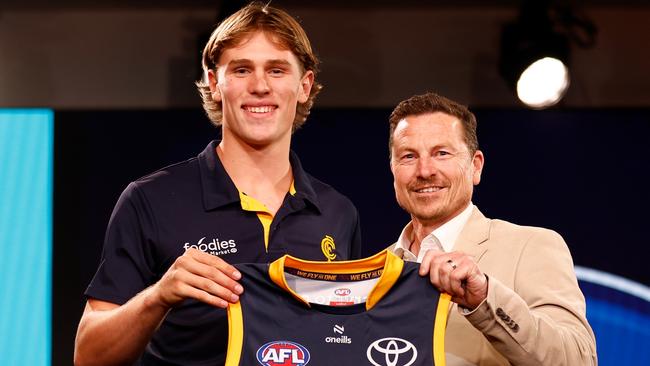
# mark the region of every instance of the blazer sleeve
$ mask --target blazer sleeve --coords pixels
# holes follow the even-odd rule
[[[560,235],[550,230],[540,229],[534,231],[523,247],[516,262],[514,289],[508,287],[495,278],[489,277],[487,299],[475,310],[465,315],[468,321],[483,334],[492,345],[497,350],[513,365],[549,365],[558,366],[597,365],[596,346],[593,332],[586,319],[586,307],[584,297],[578,286],[571,256],[566,244]]]

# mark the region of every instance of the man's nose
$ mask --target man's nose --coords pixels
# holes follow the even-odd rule
[[[417,162],[417,173],[419,177],[424,178],[428,178],[436,174],[437,170],[436,162],[434,158],[425,155],[419,158]]]
[[[266,73],[261,71],[253,73],[251,78],[249,87],[251,94],[262,95],[268,94],[270,91],[269,83],[268,82]]]

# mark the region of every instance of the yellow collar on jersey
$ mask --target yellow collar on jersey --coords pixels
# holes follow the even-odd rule
[[[333,274],[348,274],[363,273],[380,269],[384,269],[378,281],[370,292],[365,305],[366,310],[373,308],[393,286],[401,274],[404,264],[403,260],[388,250],[384,250],[368,258],[348,261],[325,262],[319,261],[309,261],[296,258],[289,255],[285,255],[270,264],[269,273],[271,280],[277,285],[292,295],[294,298],[308,306],[311,306],[307,301],[289,287],[285,277],[285,267],[299,269],[303,271]]]

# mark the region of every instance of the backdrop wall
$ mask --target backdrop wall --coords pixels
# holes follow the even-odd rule
[[[646,109],[572,111],[477,110],[479,143],[487,159],[481,184],[476,188],[474,202],[489,217],[554,229],[564,236],[578,265],[608,272],[645,284],[650,283],[650,275],[643,254],[649,243],[645,230],[650,196],[645,186],[649,179],[650,111]],[[118,196],[129,182],[166,165],[197,155],[211,139],[218,138],[218,131],[208,123],[200,109],[161,111],[57,111],[55,130],[54,271],[53,328],[55,333],[53,351],[54,361],[68,364],[72,356],[72,342],[84,301],[82,294],[98,264],[105,227]],[[293,145],[308,172],[350,197],[360,210],[365,254],[371,254],[391,244],[409,219],[395,202],[388,160],[388,109],[321,109],[313,112],[308,123],[295,134]],[[650,312],[647,299],[637,311],[646,318]]]

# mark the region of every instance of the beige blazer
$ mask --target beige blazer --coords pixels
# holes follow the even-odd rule
[[[578,286],[570,253],[562,237],[554,231],[541,228],[520,226],[505,221],[488,219],[475,207],[472,215],[461,232],[453,249],[473,256],[481,269],[489,277],[488,296],[485,302],[474,311],[466,315],[454,305],[450,310],[445,342],[448,366],[473,365],[545,365],[560,366],[597,365],[597,360],[594,335],[585,317],[585,299]]]

